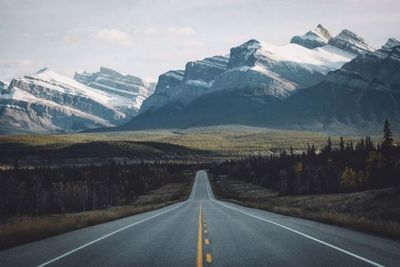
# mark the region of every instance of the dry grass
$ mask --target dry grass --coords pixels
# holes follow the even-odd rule
[[[29,145],[34,146],[58,146],[63,147],[75,144],[90,142],[120,142],[124,141],[149,142],[160,142],[182,146],[190,149],[208,151],[227,156],[239,156],[273,152],[288,148],[292,146],[296,150],[302,150],[306,148],[308,143],[313,144],[318,148],[326,144],[327,138],[326,134],[302,131],[276,130],[263,128],[234,125],[228,126],[193,128],[188,129],[136,131],[105,133],[85,133],[61,135],[10,135],[0,136],[0,144],[8,144],[8,143]],[[354,136],[346,136],[345,141],[358,141],[360,137]],[[337,144],[339,140],[339,136],[332,136],[333,143]],[[371,138],[375,141],[381,141],[381,136]],[[400,141],[399,137],[395,137],[396,142]]]
[[[58,215],[54,215],[35,217],[20,217],[14,218],[0,225],[0,249],[3,249],[30,242],[88,226],[106,222],[160,208],[183,200],[188,197],[191,188],[189,183],[183,184],[168,184],[158,189],[141,196],[134,204],[125,206],[114,207],[108,209]]]
[[[400,239],[400,198],[400,193],[394,189],[388,189],[372,190],[361,192],[341,194],[318,195],[296,196],[280,196],[270,190],[248,183],[241,181],[228,181],[220,180],[220,183],[214,183],[214,189],[219,197],[246,206],[265,210],[285,215],[314,220],[326,223],[348,227],[357,230],[397,239]]]

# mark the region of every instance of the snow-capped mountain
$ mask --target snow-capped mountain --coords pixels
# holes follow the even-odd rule
[[[376,50],[361,37],[351,31],[346,29],[342,30],[339,34],[334,37],[333,38],[331,34],[326,28],[319,24],[315,29],[310,31],[303,35],[298,35],[293,37],[290,42],[311,49],[319,47],[323,47],[328,44],[342,50],[355,55],[359,55]]]
[[[342,31],[336,36],[330,39],[328,43],[329,44],[345,51],[358,55],[363,54],[374,51],[375,49],[370,45],[361,37],[354,33],[346,29]]]
[[[297,89],[313,85],[321,81],[328,72],[338,69],[345,63],[353,59],[356,55],[327,44],[331,37],[328,30],[319,24],[316,29],[306,34],[308,36],[315,35],[324,42],[320,46],[312,49],[293,43],[279,46],[256,40],[251,40],[230,50],[230,54],[226,56],[216,56],[193,62],[187,63],[185,69],[166,72],[160,76],[157,87],[154,94],[143,102],[140,113],[157,110],[165,105],[175,106],[177,108],[188,105],[195,99],[201,96],[212,92],[228,90],[243,93],[241,94],[267,95],[279,98],[285,98]]]
[[[324,75],[330,71],[338,69],[345,63],[351,60],[355,56],[331,46],[326,46],[313,49],[309,49],[295,44],[288,44],[279,46],[255,40],[251,40],[241,45],[231,49],[227,70],[217,77],[213,85],[214,91],[220,90],[244,90],[258,94],[270,95],[282,98],[286,97],[292,93],[296,89],[312,85],[317,83],[323,79]]]
[[[301,90],[294,94],[277,107],[275,114],[280,114],[281,122],[277,125],[312,130],[327,130],[333,132],[343,132],[347,129],[350,133],[359,132],[375,133],[380,130],[383,121],[387,118],[391,121],[393,126],[400,129],[400,44],[396,45],[392,38],[381,49],[360,55],[336,71],[328,74],[324,81],[312,87]]]
[[[77,131],[90,128],[115,126],[123,123],[132,117],[126,112],[132,104],[125,97],[86,86],[72,79],[54,72],[46,68],[34,74],[20,78],[13,79],[8,86],[7,89],[3,89],[0,98],[0,119],[3,132],[66,132]]]
[[[376,123],[380,125],[383,117],[391,118],[400,126],[400,106],[399,54],[400,42],[392,37],[377,51],[362,38],[348,30],[344,30],[334,37],[320,24],[313,30],[292,38],[290,43],[283,45],[275,45],[253,39],[231,49],[228,55],[210,57],[187,63],[184,70],[172,70],[160,75],[153,94],[153,84],[131,75],[124,75],[103,66],[97,73],[76,73],[74,80],[45,69],[33,75],[12,80],[10,84],[0,83],[0,117],[1,131],[16,129],[34,132],[68,132],[101,127],[119,126],[111,130],[123,130],[153,128],[167,128],[227,124],[244,124],[261,126],[315,130],[334,130],[341,127],[348,128],[353,126],[359,129],[376,129]]]
[[[212,86],[216,77],[227,69],[228,58],[223,56],[213,56],[215,57],[206,58],[202,60],[187,63],[184,71],[182,70],[174,70],[160,75],[154,94],[145,100],[140,111],[142,113],[151,110],[155,110],[167,104],[186,105],[188,104],[196,98],[213,90]]]
[[[314,130],[335,132],[342,130],[350,133],[373,132],[381,127],[382,121],[386,116],[400,127],[400,121],[396,118],[400,117],[400,83],[398,41],[390,38],[382,49],[376,51],[362,38],[345,29],[338,35],[332,38],[326,29],[319,25],[308,37],[317,35],[321,42],[315,48],[308,48],[303,44],[293,42],[279,46],[255,40],[251,40],[231,49],[226,67],[216,74],[208,90],[188,103],[175,106],[172,101],[166,102],[150,112],[142,113],[120,129],[167,128],[230,124],[243,124],[281,128]],[[160,76],[160,80],[174,82],[174,86],[163,86],[164,92],[179,87],[187,70],[173,73],[175,78],[171,80],[170,73]],[[143,107],[147,105],[145,100]]]
[[[7,83],[4,81],[0,80],[0,93],[1,91],[1,90],[6,89],[8,87],[8,83]]]
[[[81,72],[83,73],[75,73],[74,78],[77,81],[90,87],[106,93],[110,96],[114,98],[113,103],[119,110],[124,112],[127,118],[125,119],[129,119],[136,115],[140,108],[144,100],[152,94],[154,90],[155,84],[134,76],[132,75],[124,75],[118,72],[108,68],[100,67],[100,71],[95,73]]]
[[[306,34],[302,35],[297,35],[293,37],[290,41],[290,43],[293,43],[298,44],[304,47],[311,49],[323,46],[327,44],[328,44],[328,42],[332,37],[329,31],[324,27],[320,24],[313,30],[309,30]]]
[[[390,49],[396,46],[400,46],[400,41],[395,38],[389,38],[387,42],[382,46],[382,49]]]

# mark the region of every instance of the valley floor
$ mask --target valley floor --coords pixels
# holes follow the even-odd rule
[[[222,176],[217,176],[212,179],[212,186],[217,197],[242,205],[250,207],[274,212],[286,215],[309,219],[347,227],[362,231],[394,238],[400,240],[400,193],[395,189],[391,188],[351,193],[295,196],[279,196],[278,193],[254,184],[242,181],[234,180],[229,180]]]
[[[277,154],[292,147],[297,154],[306,150],[308,146],[314,144],[318,150],[325,145],[328,138],[326,134],[311,132],[277,130],[239,125],[227,125],[223,126],[183,129],[179,129],[99,133],[89,133],[58,135],[10,135],[0,136],[0,150],[4,153],[0,154],[0,169],[13,168],[17,158],[19,167],[48,166],[78,166],[105,163],[112,159],[120,162],[135,163],[145,161],[151,162],[155,160],[162,161],[199,162],[211,162],[257,155],[264,155]],[[356,142],[361,137],[353,136],[344,136],[344,142]],[[331,136],[333,145],[339,145],[339,136]],[[375,142],[381,142],[381,136],[376,136],[371,138]],[[400,141],[399,136],[394,136],[395,142]]]

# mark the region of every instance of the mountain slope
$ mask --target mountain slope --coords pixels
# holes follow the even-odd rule
[[[309,30],[306,34],[302,35],[297,35],[293,37],[290,41],[290,43],[292,43],[300,45],[307,48],[311,49],[324,46],[324,45],[328,44],[328,42],[332,37],[329,31],[324,27],[320,24],[313,30]]]
[[[348,130],[356,129],[366,132],[377,132],[385,118],[389,118],[395,127],[399,128],[400,120],[400,46],[390,47],[390,40],[381,50],[360,55],[337,71],[330,73],[323,82],[315,86],[301,90],[284,101],[275,114],[280,112],[282,120],[280,126],[289,125],[295,127],[317,130],[340,131],[344,128]]]
[[[217,78],[214,83],[215,91],[228,89],[233,90],[242,89],[259,91],[262,90],[264,95],[271,95],[279,97],[286,97],[296,89],[312,85],[321,81],[326,73],[336,69],[352,59],[355,56],[330,46],[313,49],[308,49],[295,44],[289,44],[278,46],[255,40],[251,40],[241,45],[231,49],[228,69]]]
[[[139,113],[152,112],[164,106],[186,106],[199,97],[214,92],[227,90],[234,91],[239,94],[262,95],[280,98],[285,98],[298,89],[316,84],[321,81],[328,72],[339,68],[345,63],[351,60],[355,55],[329,45],[313,49],[309,49],[293,43],[281,46],[277,46],[256,40],[249,41],[231,49],[229,57],[215,56],[186,64],[185,70],[176,70],[165,73],[160,76],[155,93],[144,102]],[[319,25],[316,32],[325,38],[330,35],[326,29]]]
[[[373,52],[375,49],[370,45],[361,37],[354,33],[346,29],[342,31],[336,36],[328,41],[328,45],[329,44],[345,51],[358,55],[364,54],[368,52]]]
[[[84,72],[82,73],[75,73],[74,78],[77,81],[90,87],[106,93],[114,98],[112,102],[114,106],[115,106],[126,115],[127,120],[136,115],[145,99],[151,95],[154,90],[154,83],[151,83],[134,76],[121,74],[109,68],[101,67],[99,72],[93,73]]]
[[[168,128],[231,124],[240,124],[290,129],[301,129],[339,133],[344,134],[375,133],[379,131],[385,118],[389,118],[393,123],[394,128],[400,128],[400,46],[392,46],[398,44],[390,39],[380,50],[361,54],[335,71],[328,73],[321,82],[295,91],[287,97],[272,97],[266,94],[250,94],[243,91],[226,90],[216,91],[197,98],[186,106],[165,105],[157,111],[143,114],[137,117],[121,129],[160,128]]]
[[[202,60],[187,63],[184,70],[174,70],[160,75],[154,94],[152,96],[145,100],[140,111],[142,113],[151,110],[155,110],[167,104],[173,103],[186,105],[196,98],[211,91],[214,80],[219,74],[226,70],[229,58],[221,56],[213,56],[215,57],[206,58]]]
[[[255,118],[247,114],[262,113],[266,110],[269,110],[275,105],[293,94],[299,89],[313,86],[323,81],[328,73],[338,69],[344,64],[353,59],[356,55],[328,44],[329,32],[319,24],[314,32],[325,38],[325,42],[322,46],[310,49],[295,43],[278,46],[256,40],[251,40],[231,49],[228,57],[214,57],[187,64],[185,70],[168,72],[160,76],[155,93],[144,102],[139,115],[122,128],[127,129],[139,129],[143,127],[157,128],[170,127],[187,127],[191,125],[224,124],[232,122],[256,125],[254,124],[266,122],[265,115]],[[192,66],[202,66],[193,69],[202,71],[193,72]]]
[[[8,83],[4,81],[1,81],[0,79],[0,94],[1,92],[1,91],[7,88],[8,87]]]
[[[43,69],[36,74],[19,78],[13,79],[10,83],[7,89],[3,89],[0,98],[0,120],[3,132],[39,132],[43,133],[52,132],[68,132],[100,127],[110,127],[126,122],[127,116],[124,112],[126,108],[125,104],[128,104],[124,98],[99,90],[88,87],[74,80],[47,69]]]

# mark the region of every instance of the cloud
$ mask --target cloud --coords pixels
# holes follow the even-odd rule
[[[118,29],[99,29],[94,33],[93,37],[99,40],[101,40],[110,42],[125,46],[129,46],[131,43],[131,38],[129,34],[128,33]]]

